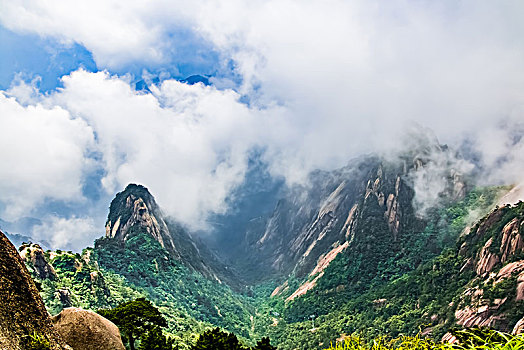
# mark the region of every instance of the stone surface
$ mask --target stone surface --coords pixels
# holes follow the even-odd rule
[[[70,349],[62,340],[54,328],[37,289],[21,257],[16,249],[0,230],[0,299],[1,303],[0,312],[0,350],[18,350],[27,348],[27,343],[33,334],[37,334],[47,341],[51,350],[57,350]]]
[[[516,335],[519,334],[523,334],[524,332],[524,317],[517,322],[513,329],[512,334]]]
[[[48,262],[45,258],[44,252],[40,245],[31,243],[32,244],[23,244],[20,248],[20,254],[23,260],[30,266],[34,269],[36,276],[42,280],[46,279],[53,280],[57,280],[57,276],[54,269]]]
[[[52,317],[52,321],[57,331],[66,342],[75,350],[125,350],[119,331],[116,325],[110,321],[94,312],[77,308],[67,308],[57,315]]]

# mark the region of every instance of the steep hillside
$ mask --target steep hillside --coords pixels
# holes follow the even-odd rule
[[[383,285],[378,285],[362,293],[352,294],[348,292],[349,287],[330,289],[325,287],[331,278],[339,281],[339,275],[344,273],[346,265],[334,261],[319,280],[316,286],[305,294],[287,302],[276,294],[266,305],[266,312],[274,317],[273,323],[265,325],[265,332],[275,339],[281,349],[293,349],[295,344],[313,344],[311,348],[325,346],[336,339],[342,339],[344,335],[359,334],[368,337],[387,335],[394,337],[400,334],[415,334],[421,331],[423,335],[438,339],[450,340],[451,335],[444,335],[450,328],[478,326],[489,327],[508,332],[522,332],[524,310],[522,290],[524,286],[522,274],[524,264],[523,233],[524,203],[496,208],[470,228],[465,220],[472,209],[486,209],[495,198],[492,190],[475,190],[463,201],[441,211],[441,214],[454,214],[440,230],[463,232],[455,245],[412,271]]]
[[[321,275],[324,269],[339,254],[345,254],[352,263],[349,267],[359,277],[353,282],[367,285],[377,277],[386,281],[413,269],[428,258],[439,253],[444,245],[454,242],[455,237],[435,237],[424,233],[433,212],[438,209],[437,204],[445,205],[462,199],[466,193],[466,183],[457,166],[457,155],[445,146],[431,144],[389,159],[376,156],[367,156],[354,160],[345,167],[331,172],[316,171],[310,174],[308,186],[296,186],[288,191],[267,219],[254,219],[243,240],[244,254],[239,257],[239,269],[252,281],[260,281],[269,277],[286,279],[289,275],[300,281],[308,276]],[[425,185],[435,198],[433,204],[429,203],[423,213],[417,205],[415,189]],[[427,254],[421,256],[410,253],[415,245],[427,246]],[[300,290],[289,291],[300,295],[312,286],[314,282]],[[434,178],[440,183],[436,190],[430,189]]]
[[[66,307],[78,307],[94,310],[114,307],[123,302],[141,297],[145,297],[154,302],[168,319],[169,331],[178,337],[178,345],[188,347],[202,331],[213,326],[219,326],[249,340],[257,339],[253,325],[255,311],[251,299],[234,291],[230,285],[236,286],[235,281],[225,268],[206,248],[199,245],[180,227],[164,218],[153,197],[144,186],[129,185],[126,190],[118,194],[112,202],[108,217],[106,236],[96,241],[94,248],[84,249],[82,254],[60,251],[44,251],[38,244],[25,244],[20,247],[20,254],[40,287],[47,307],[52,314],[56,314]]]
[[[240,246],[227,256],[252,284],[240,288],[240,281],[213,253],[175,222],[165,217],[147,189],[139,185],[129,185],[112,200],[106,226],[106,235],[95,242],[95,246],[78,254],[63,251],[45,252],[36,244],[22,245],[20,253],[40,288],[47,307],[53,315],[68,306],[96,309],[113,307],[124,301],[145,297],[154,302],[168,319],[170,333],[177,336],[179,345],[187,348],[203,330],[218,326],[235,333],[248,342],[267,335],[283,350],[296,348],[297,344],[308,344],[307,349],[315,349],[345,335],[357,333],[367,336],[414,334],[422,330],[424,335],[439,339],[452,327],[481,325],[511,331],[523,316],[524,281],[523,204],[492,209],[500,195],[509,189],[500,187],[468,189],[466,181],[459,171],[457,155],[444,146],[433,144],[394,158],[371,156],[356,159],[342,169],[330,172],[316,171],[310,175],[310,185],[289,188],[270,215],[240,225],[245,231],[233,235]],[[425,190],[434,192],[426,195],[426,203],[421,203],[421,194]],[[475,224],[474,217],[485,216]]]
[[[144,186],[133,184],[129,184],[124,191],[118,193],[112,201],[106,224],[106,240],[100,240],[97,246],[109,246],[116,242],[123,246],[135,233],[144,233],[152,237],[164,249],[168,252],[170,257],[180,262],[189,268],[211,279],[218,281],[225,280],[232,286],[239,287],[240,283],[238,278],[203,244],[198,240],[190,236],[186,230],[174,220],[170,220],[164,216],[154,198]]]

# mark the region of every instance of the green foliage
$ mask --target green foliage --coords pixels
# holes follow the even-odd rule
[[[258,341],[256,345],[253,349],[254,350],[276,350],[278,349],[270,344],[270,340],[268,337],[264,337],[259,341]]]
[[[49,341],[42,335],[36,332],[34,332],[28,336],[27,347],[25,347],[29,350],[50,350],[51,348]]]
[[[134,226],[130,231],[124,244],[112,239],[100,239],[95,244],[95,255],[97,260],[102,268],[124,277],[127,282],[136,288],[145,292],[148,298],[161,308],[168,310],[169,332],[176,334],[186,333],[185,343],[189,342],[190,338],[213,325],[222,327],[246,339],[255,337],[251,324],[251,317],[255,312],[250,299],[231,290],[227,285],[208,280],[200,274],[190,270],[171,257],[159,243],[150,235]],[[199,320],[199,324],[193,320]]]
[[[167,322],[158,309],[151,304],[151,302],[143,298],[139,298],[139,299],[121,304],[114,309],[106,310],[98,310],[99,314],[116,324],[123,335],[131,350],[135,349],[135,341],[143,334],[145,334],[151,331],[155,328],[167,326]]]
[[[216,328],[207,331],[200,335],[196,343],[191,349],[194,350],[247,350],[239,341],[237,337],[234,334],[222,331],[218,328]]]
[[[62,304],[57,293],[59,289],[68,290],[71,296],[72,306],[95,310],[102,308],[107,308],[116,306],[120,303],[144,296],[143,292],[129,285],[124,278],[110,271],[100,269],[94,261],[89,261],[83,256],[88,256],[92,251],[92,249],[85,249],[82,256],[62,252],[46,253],[48,259],[53,256],[50,262],[59,277],[55,280],[39,280],[33,272],[33,277],[40,286],[41,295],[48,310],[52,314],[56,314],[60,312],[64,306]],[[31,266],[28,266],[29,270],[33,270]]]
[[[260,325],[261,333],[269,335],[281,349],[294,349],[297,344],[308,344],[308,348],[314,348],[319,344],[328,344],[331,339],[337,338],[342,334],[356,333],[368,338],[383,335],[394,337],[404,334],[414,336],[420,329],[431,328],[431,337],[438,340],[453,324],[454,312],[458,299],[476,274],[470,269],[462,269],[468,257],[459,252],[466,237],[453,244],[465,227],[479,216],[488,212],[500,189],[496,188],[472,190],[463,201],[433,212],[425,229],[400,236],[399,241],[404,248],[398,251],[389,234],[390,242],[375,240],[373,245],[367,238],[351,247],[351,251],[340,255],[325,269],[324,274],[315,287],[305,295],[287,303],[273,301],[265,303],[265,308],[259,308],[270,315],[274,310],[285,317],[268,317]],[[514,293],[514,282],[507,281],[492,288],[486,293],[494,298]],[[514,307],[505,311],[511,325],[524,315],[514,303],[507,302]],[[365,227],[374,226],[366,233],[374,237],[381,234],[380,227],[368,220]],[[506,213],[502,220],[506,223],[520,213],[520,205],[510,211],[514,214]],[[317,316],[315,330],[309,317],[312,313]],[[501,229],[503,224],[496,223],[494,230]],[[345,287],[335,290],[336,285]],[[358,233],[353,240],[358,241]]]
[[[141,339],[139,350],[174,350],[174,340],[167,337],[163,334],[160,327],[156,326],[147,332]]]
[[[172,349],[175,343],[180,349],[218,349],[225,346],[235,349],[249,349],[245,346],[262,335],[268,335],[281,350],[300,348],[311,349],[324,347],[342,334],[357,334],[367,339],[378,337],[373,343],[383,347],[370,347],[369,343],[353,337],[348,338],[347,349],[406,349],[411,348],[432,349],[441,345],[415,336],[422,329],[430,329],[432,339],[438,339],[452,326],[453,314],[460,297],[474,276],[473,270],[461,270],[466,261],[492,236],[497,241],[502,227],[514,218],[524,215],[524,205],[502,210],[497,221],[488,227],[487,238],[478,240],[472,235],[464,235],[455,243],[462,231],[479,215],[487,213],[498,192],[496,188],[472,190],[463,201],[430,212],[425,220],[416,219],[414,213],[403,212],[408,222],[394,239],[385,221],[375,219],[384,212],[373,199],[360,214],[360,229],[355,232],[351,248],[340,254],[324,271],[315,288],[291,302],[284,301],[303,281],[293,276],[288,280],[289,290],[280,296],[268,297],[279,283],[271,281],[251,288],[249,296],[234,292],[228,286],[207,279],[176,261],[150,235],[136,227],[132,228],[125,242],[109,239],[98,240],[89,260],[64,251],[53,255],[52,263],[59,277],[57,281],[41,281],[45,304],[54,314],[62,308],[55,295],[58,289],[68,289],[72,295],[73,306],[95,309],[115,307],[141,297],[152,299],[168,326],[152,325],[143,331],[138,342],[140,349]],[[515,280],[511,279],[496,285],[484,286],[484,296],[493,300],[514,293]],[[522,302],[519,307],[513,307],[504,311],[511,323],[522,317]],[[274,349],[264,337],[253,349]],[[315,327],[310,315],[315,315]],[[398,200],[407,201],[409,196]]]
[[[515,350],[524,348],[524,336],[515,336],[487,329],[476,329],[458,330],[453,333],[459,341],[459,344],[439,343],[427,338],[423,338],[418,335],[412,337],[408,336],[401,336],[397,338],[381,337],[376,338],[370,341],[366,341],[359,337],[354,335],[345,338],[343,342],[339,342],[324,350],[453,350],[486,350],[490,349],[505,350]]]

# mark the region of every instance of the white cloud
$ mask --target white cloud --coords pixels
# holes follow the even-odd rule
[[[522,139],[515,136],[524,117],[524,10],[522,2],[463,1],[459,2],[363,1],[234,0],[217,2],[130,1],[123,5],[116,1],[1,1],[0,23],[11,29],[81,43],[92,52],[99,67],[116,67],[127,63],[162,62],[169,55],[176,55],[176,28],[184,27],[213,44],[225,62],[232,61],[243,82],[237,92],[198,85],[190,86],[169,80],[152,89],[152,94],[137,94],[123,77],[78,71],[64,78],[64,88],[47,96],[39,96],[31,90],[13,89],[23,106],[3,95],[2,104],[10,107],[0,114],[0,123],[15,130],[35,148],[14,151],[13,142],[2,148],[0,159],[22,159],[37,172],[26,171],[19,179],[14,178],[23,168],[5,175],[8,170],[0,169],[0,179],[11,179],[23,197],[11,189],[1,196],[4,203],[15,203],[14,208],[28,208],[46,197],[69,200],[77,196],[92,130],[96,136],[95,149],[102,155],[101,166],[106,172],[103,183],[108,192],[119,190],[128,182],[139,182],[149,187],[165,208],[185,222],[197,225],[207,213],[225,211],[224,200],[231,189],[243,179],[248,151],[257,145],[264,149],[273,174],[284,175],[290,182],[303,180],[310,169],[339,167],[356,154],[395,148],[406,125],[416,123],[433,129],[441,141],[457,145],[469,137],[486,168],[490,169],[491,178],[515,182],[522,178]],[[41,158],[35,155],[44,142],[63,142],[69,154],[58,157],[52,152]],[[38,191],[24,190],[25,184],[42,178]],[[66,185],[55,194],[50,179],[58,179]],[[46,130],[47,139],[34,132],[35,125]],[[11,124],[10,120],[24,114],[23,123]],[[240,102],[240,94],[248,95],[250,106]],[[49,169],[40,164],[45,161],[56,165]],[[507,121],[512,127],[500,127],[500,120]],[[72,132],[59,131],[72,127]]]
[[[278,117],[278,110],[266,111],[251,109],[239,101],[239,95],[231,90],[222,91],[201,84],[189,85],[172,80],[164,81],[160,86],[152,87],[152,94],[141,94],[134,91],[126,81],[103,72],[97,73],[78,71],[63,78],[64,89],[47,97],[45,103],[66,109],[73,115],[86,121],[93,129],[97,137],[97,149],[102,155],[103,167],[107,173],[102,182],[109,194],[121,190],[128,182],[137,182],[148,186],[164,208],[183,222],[196,226],[203,225],[203,219],[209,212],[222,212],[226,209],[225,200],[231,189],[242,181],[246,169],[248,152],[260,142],[260,128],[267,124],[266,119]]]
[[[99,236],[101,229],[92,218],[84,218],[76,217],[66,218],[54,216],[49,216],[44,218],[42,224],[34,227],[30,235],[37,241],[45,240],[50,244],[52,249],[60,249],[77,251],[89,246],[93,246],[93,236]]]
[[[47,108],[39,104],[26,106],[21,105],[12,97],[7,96],[5,92],[0,92],[0,185],[1,201],[6,207],[0,214],[3,219],[15,219],[21,216],[27,216],[35,206],[43,203],[45,199],[72,201],[82,200],[81,184],[84,173],[88,169],[89,163],[85,153],[93,143],[93,136],[91,128],[83,120],[72,118],[68,111],[56,106]]]
[[[15,1],[1,0],[0,5],[2,9],[0,16],[0,22],[6,27],[12,30],[23,33],[34,33],[44,37],[53,37],[59,39],[65,44],[76,42],[82,44],[92,52],[97,62],[103,67],[117,67],[124,63],[135,62],[162,62],[165,58],[165,54],[173,49],[165,47],[164,40],[166,36],[166,24],[170,30],[179,27],[180,13],[176,8],[184,8],[183,4],[171,2],[172,8],[167,7],[167,1],[157,1],[153,2],[137,0],[123,2],[115,0],[85,0],[64,2],[59,0],[51,0],[43,2],[28,0]],[[168,18],[171,22],[167,23]]]

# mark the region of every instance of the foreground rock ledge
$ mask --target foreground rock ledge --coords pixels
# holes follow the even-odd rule
[[[58,334],[54,329],[41,297],[24,263],[17,250],[0,230],[0,299],[1,303],[0,312],[0,350],[15,350],[26,349],[27,345],[35,334],[48,341],[50,350],[60,350],[71,349],[60,338]]]

